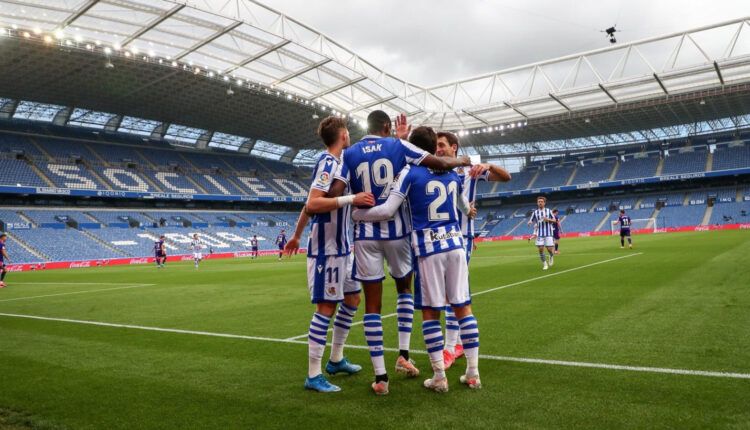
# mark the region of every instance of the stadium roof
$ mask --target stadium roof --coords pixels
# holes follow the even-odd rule
[[[253,0],[202,1],[128,0],[0,0],[0,35],[7,36],[0,46],[0,74],[13,78],[0,80],[0,97],[43,102],[81,110],[115,114],[114,123],[126,116],[157,121],[153,130],[164,136],[170,128],[177,142],[213,142],[216,131],[232,137],[222,139],[219,147],[252,149],[257,141],[273,142],[291,148],[283,157],[293,158],[299,149],[318,147],[313,131],[320,117],[334,112],[361,121],[373,109],[408,113],[414,123],[460,132],[469,146],[502,148],[507,144],[565,140],[622,131],[641,130],[750,113],[750,23],[747,18],[564,57],[425,88],[390,75],[314,29]]]

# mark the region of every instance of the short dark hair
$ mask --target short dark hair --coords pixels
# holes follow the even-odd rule
[[[0,233],[0,238],[4,238],[8,236],[7,235],[6,233]]]
[[[536,200],[539,201],[537,200],[541,199],[546,203],[547,200],[545,196],[541,196],[541,195],[537,197]]]
[[[367,118],[368,132],[372,134],[376,133],[380,133],[384,131],[386,127],[391,125],[391,119],[385,111],[379,110],[375,110],[370,113]]]
[[[620,212],[621,213],[625,213],[625,210],[624,209],[620,209],[619,213]]]
[[[434,155],[437,148],[437,135],[431,127],[421,126],[414,129],[409,136],[409,142],[427,152]]]
[[[340,129],[346,129],[348,123],[346,119],[344,118],[333,116],[328,116],[321,121],[318,127],[317,133],[323,141],[324,145],[328,147],[335,143],[338,138]]]
[[[454,133],[443,131],[439,131],[441,132],[437,132],[437,137],[440,138],[445,138],[451,146],[456,145],[457,149],[461,146],[460,145],[458,138]]]
[[[560,212],[557,210],[559,209],[555,209],[551,212],[556,213]]]

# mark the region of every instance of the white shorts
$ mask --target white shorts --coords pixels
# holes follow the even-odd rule
[[[409,236],[395,240],[360,240],[355,242],[354,251],[354,279],[364,282],[377,282],[385,279],[384,266],[384,260],[388,264],[390,276],[396,279],[404,278],[412,272],[412,257],[411,240]]]
[[[308,257],[307,262],[308,286],[312,303],[331,302],[339,302],[343,301],[345,295],[359,293],[361,290],[360,283],[352,279],[353,254],[345,256],[328,256]]]
[[[550,247],[554,246],[554,238],[552,237],[537,237],[535,242],[536,246],[541,246]]]
[[[431,308],[442,311],[447,305],[459,307],[471,304],[471,297],[469,287],[469,277],[465,249],[455,249],[450,251],[435,254],[425,257],[417,257],[420,276],[420,281],[418,285],[415,283],[414,299],[416,308]]]
[[[195,251],[193,254],[193,258],[199,260],[203,259],[202,258],[202,253],[199,252],[195,253]]]

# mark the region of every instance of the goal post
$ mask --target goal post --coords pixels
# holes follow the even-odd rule
[[[631,219],[631,231],[645,230],[649,230],[653,232],[656,232],[658,228],[657,218],[649,218]],[[610,224],[611,232],[612,235],[619,235],[620,227],[616,220],[612,220]]]

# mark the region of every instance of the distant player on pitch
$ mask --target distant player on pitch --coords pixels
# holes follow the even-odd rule
[[[253,235],[252,239],[250,240],[251,252],[251,259],[255,259],[258,257],[259,253],[258,240],[257,235]]]
[[[280,233],[277,237],[275,241],[276,245],[278,245],[279,253],[279,260],[283,259],[282,258],[283,253],[285,245],[287,244],[287,240],[286,236],[285,231],[283,228]]]
[[[362,367],[351,363],[343,355],[343,348],[360,301],[361,285],[351,277],[353,261],[349,239],[350,205],[371,207],[374,203],[373,195],[366,192],[334,198],[325,197],[333,181],[333,175],[339,166],[343,150],[351,144],[346,119],[331,116],[326,118],[320,123],[318,132],[327,150],[320,157],[312,175],[312,182],[306,205],[301,212],[294,234],[283,251],[290,256],[297,252],[302,234],[310,219],[308,212],[312,213],[312,223],[307,248],[307,269],[308,287],[312,302],[316,308],[309,326],[308,341],[308,374],[304,385],[306,389],[322,392],[333,392],[340,391],[339,387],[328,382],[321,372],[321,364],[330,325],[334,315],[331,355],[325,369],[328,374],[346,373],[350,375],[361,371]]]
[[[422,309],[424,339],[434,373],[432,377],[424,381],[424,387],[437,392],[448,392],[448,384],[444,365],[443,348],[444,344],[440,319],[441,313],[447,305],[451,306],[459,321],[460,331],[467,360],[467,370],[459,381],[474,389],[481,387],[478,369],[479,332],[476,320],[472,314],[466,254],[462,231],[458,221],[457,206],[467,215],[471,207],[462,189],[463,185],[455,171],[435,171],[426,167],[406,165],[399,173],[386,202],[372,209],[355,209],[353,215],[354,220],[372,222],[391,218],[406,201],[410,209],[413,226],[411,237],[412,247],[417,259],[421,279],[419,289],[415,291],[415,307]],[[438,136],[430,127],[418,127],[410,135],[410,141],[422,149],[434,154]]]
[[[165,235],[160,235],[159,240],[154,242],[155,261],[157,268],[161,268],[165,267],[166,260],[167,256],[166,254],[165,239]]]
[[[196,232],[193,236],[190,246],[193,253],[194,263],[195,270],[199,268],[199,264],[203,258],[202,254],[202,250],[204,246],[197,233]]]
[[[620,228],[620,235],[621,249],[625,248],[624,247],[625,241],[625,237],[627,237],[628,245],[631,250],[633,248],[631,236],[631,231],[632,221],[630,217],[626,214],[624,209],[620,209],[618,220],[614,223],[619,224]]]
[[[543,264],[543,270],[548,270],[548,268],[554,265],[554,234],[553,230],[556,223],[552,211],[546,207],[546,197],[540,195],[537,199],[537,209],[534,210],[528,222],[528,225],[536,224],[537,235],[535,243],[538,249],[540,259]],[[544,250],[545,246],[549,254],[549,262],[545,257]]]
[[[6,287],[4,280],[6,276],[7,272],[6,264],[10,264],[10,260],[7,251],[6,244],[7,238],[7,234],[3,233],[0,236],[0,288]]]

